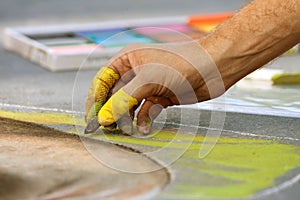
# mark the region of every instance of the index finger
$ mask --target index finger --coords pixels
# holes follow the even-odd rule
[[[91,84],[88,94],[88,97],[86,103],[86,109],[85,113],[86,117],[86,121],[89,122],[93,117],[97,115],[99,111],[105,103],[107,101],[108,95],[110,91],[118,80],[120,79],[120,75],[112,69],[108,67],[102,67],[97,73],[94,77]]]

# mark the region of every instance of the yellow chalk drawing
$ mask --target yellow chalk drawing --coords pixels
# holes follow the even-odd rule
[[[180,148],[184,148],[189,141],[193,139],[193,142],[183,156],[170,166],[177,175],[171,186],[161,194],[164,198],[171,199],[229,199],[250,197],[262,190],[266,189],[275,185],[277,179],[283,176],[292,170],[300,167],[300,147],[295,145],[283,144],[278,141],[243,137],[239,138],[223,137],[219,138],[218,142],[209,155],[203,159],[199,159],[199,150],[205,137],[201,134],[194,136],[190,134],[169,132],[161,131],[155,134],[151,137],[145,138],[132,137],[120,135],[114,135],[92,134],[91,137],[102,140],[107,140],[125,144],[136,145],[142,147],[152,147],[158,149],[164,147],[176,137],[176,139],[167,151],[171,154]],[[15,113],[4,111],[0,111],[0,116],[9,117],[16,119],[40,123],[44,123],[71,124],[73,119],[70,115],[62,114],[47,114]],[[83,120],[77,120],[79,125],[84,125]]]
[[[38,113],[32,112],[28,113],[22,112],[16,112],[0,110],[0,117],[10,118],[13,119],[22,121],[31,122],[42,124],[66,124],[73,125],[75,120],[76,120],[77,125],[82,125],[84,127],[85,123],[83,119],[74,119],[74,116],[70,114],[60,113]]]

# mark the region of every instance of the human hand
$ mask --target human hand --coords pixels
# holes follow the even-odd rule
[[[207,100],[220,95],[224,92],[224,88],[222,80],[213,62],[204,50],[195,42],[186,42],[184,43],[171,44],[141,45],[130,45],[126,47],[105,66],[97,73],[93,80],[88,94],[88,98],[86,104],[86,121],[89,122],[94,116],[98,115],[98,122],[104,126],[108,126],[118,121],[121,129],[126,129],[126,132],[130,132],[134,115],[135,109],[142,103],[141,107],[137,115],[137,126],[139,131],[144,134],[149,134],[152,122],[159,114],[163,108],[175,105],[190,104]]]
[[[90,89],[86,106],[86,118],[89,122],[93,116],[98,116],[98,120],[101,125],[107,126],[125,117],[126,121],[134,116],[134,109],[145,99],[137,116],[137,125],[140,132],[149,133],[152,121],[160,112],[163,108],[174,105],[200,102],[213,98],[222,94],[234,84],[248,74],[259,68],[300,42],[299,32],[300,22],[299,18],[300,8],[300,1],[267,0],[255,0],[204,38],[199,41],[174,44],[152,45],[132,45],[126,47],[115,57],[95,76]]]

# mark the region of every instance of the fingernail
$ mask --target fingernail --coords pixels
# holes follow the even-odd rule
[[[85,134],[87,134],[95,132],[100,126],[100,125],[97,120],[97,117],[94,117],[87,125],[84,131]]]
[[[140,133],[145,134],[149,134],[151,129],[150,128],[149,126],[138,126],[138,129]]]
[[[132,127],[128,125],[126,125],[119,128],[123,131],[122,132],[128,135],[132,135]]]
[[[119,119],[117,123],[123,134],[124,132],[127,135],[131,135],[133,134],[133,130],[132,121],[130,117],[131,116],[124,116],[120,119]]]

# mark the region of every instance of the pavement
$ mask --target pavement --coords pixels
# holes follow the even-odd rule
[[[64,133],[48,128],[41,126],[13,120],[0,118],[0,144],[1,152],[0,156],[1,164],[0,171],[1,187],[0,191],[1,199],[9,200],[24,199],[118,199],[143,198],[143,196],[152,197],[161,191],[169,182],[169,172],[164,168],[147,173],[139,173],[133,174],[115,170],[96,160],[87,150],[78,136]],[[148,171],[152,168],[158,168],[159,164],[144,156],[122,147],[103,142],[101,141],[85,141],[94,148],[101,149],[101,153],[109,152],[117,163],[128,169],[134,169],[137,171]],[[138,167],[135,163],[139,163]]]
[[[120,144],[137,150],[147,155],[160,149],[166,149],[168,153],[151,154],[158,162],[167,163],[170,157],[175,159],[166,166],[172,173],[172,180],[168,187],[157,196],[161,199],[247,199],[282,199],[291,200],[298,199],[300,182],[300,164],[299,160],[300,136],[300,112],[287,112],[283,115],[281,109],[265,113],[265,107],[273,109],[275,107],[259,106],[254,108],[243,104],[228,112],[207,109],[173,108],[169,109],[158,118],[156,128],[171,134],[179,133],[175,144],[181,148],[172,146],[165,148],[166,144],[174,139],[158,133],[151,138],[145,138],[133,137],[132,140],[122,136],[103,137],[103,134],[95,134],[91,137],[98,140]],[[61,130],[78,134],[82,134],[82,124],[78,123],[75,129],[72,123],[67,123],[67,115],[75,115],[75,118],[81,118],[88,86],[97,70],[52,73],[12,53],[0,48],[0,82],[1,86],[0,95],[0,116],[43,124]],[[148,1],[116,0],[107,2],[78,0],[56,1],[13,0],[1,2],[0,13],[0,29],[10,26],[72,23],[77,22],[88,22],[139,17],[168,16],[207,13],[238,10],[245,4],[245,0],[219,1],[198,1],[194,0],[186,2],[178,0],[155,3]],[[286,99],[290,95],[295,98],[288,99],[288,104],[299,105],[299,100],[296,95],[300,87],[284,88],[273,87],[268,85],[266,90],[256,88],[250,93],[259,93],[262,100],[268,97]],[[207,133],[222,134],[217,146],[206,160],[199,161],[198,154],[204,141],[204,137]],[[286,57],[277,61],[270,68],[279,68],[293,72],[298,72],[299,55],[294,57]],[[248,91],[235,86],[226,96],[238,99]],[[176,158],[186,146],[189,150],[180,159]],[[182,133],[196,133],[196,137],[190,138],[190,134]],[[279,91],[275,97],[271,96],[274,91]],[[280,106],[287,102],[279,101]],[[45,121],[46,117],[53,122]],[[196,143],[190,144],[196,138]],[[225,156],[224,152],[230,153]]]

